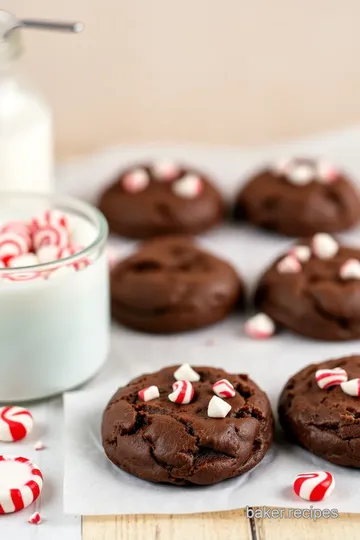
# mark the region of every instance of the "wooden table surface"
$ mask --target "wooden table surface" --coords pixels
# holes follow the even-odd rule
[[[309,519],[247,519],[244,510],[225,512],[188,515],[152,515],[96,517],[89,517],[83,518],[83,540],[249,540],[341,540],[354,540],[359,537],[360,523],[360,514],[340,514],[337,519],[320,519],[315,522]]]

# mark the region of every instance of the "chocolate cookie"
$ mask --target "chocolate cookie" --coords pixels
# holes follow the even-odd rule
[[[107,219],[112,232],[126,237],[144,239],[158,236],[176,234],[197,234],[207,230],[220,222],[224,218],[225,207],[221,196],[208,177],[203,173],[175,163],[156,163],[152,164],[140,164],[130,167],[121,173],[114,183],[101,195],[99,206]]]
[[[242,282],[234,270],[228,263],[197,247],[189,237],[163,237],[145,242],[135,254],[120,262],[115,266],[111,274],[111,299],[113,316],[120,323],[135,329],[155,333],[171,333],[195,329],[212,324],[222,319],[243,300],[244,292]]]
[[[360,338],[360,249],[339,245],[330,235],[318,233],[309,241],[303,241],[279,258],[268,268],[260,279],[255,295],[255,303],[259,311],[263,312],[279,325],[289,329],[296,333],[315,339],[333,341],[356,339]]]
[[[318,370],[332,370],[337,367],[345,369],[349,380],[360,377],[360,356],[351,356],[308,366],[292,377],[283,389],[279,402],[279,420],[284,430],[288,436],[314,454],[338,465],[360,467],[360,397],[353,397],[344,392],[339,384],[323,389],[318,386],[315,375]],[[324,384],[326,374],[317,374]],[[340,380],[336,371],[334,379]]]
[[[275,231],[283,235],[292,236],[310,236],[318,232],[334,233],[350,228],[360,220],[360,199],[356,189],[347,176],[333,167],[324,163],[308,159],[294,159],[262,170],[252,178],[239,193],[235,202],[234,215],[236,220],[247,220],[259,227]]]
[[[208,485],[242,474],[251,469],[262,460],[271,443],[273,435],[273,420],[269,402],[265,393],[244,374],[237,375],[229,374],[221,369],[202,367],[193,368],[201,379],[192,383],[194,394],[191,402],[187,404],[172,403],[167,396],[173,392],[175,366],[151,374],[140,376],[116,392],[107,406],[103,416],[102,429],[103,447],[108,458],[117,466],[129,473],[146,480],[175,484],[180,486],[193,484]],[[214,394],[212,385],[222,379],[227,379],[235,388],[235,396],[224,400],[232,408],[225,418],[208,417],[208,405]],[[154,385],[158,388],[159,397],[146,402],[139,397],[138,392]]]

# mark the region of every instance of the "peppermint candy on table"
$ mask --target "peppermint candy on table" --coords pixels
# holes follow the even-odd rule
[[[37,525],[41,523],[41,517],[39,512],[34,512],[30,517],[28,520],[28,523]]]
[[[40,249],[41,247],[50,245],[60,247],[60,248],[65,247],[69,244],[69,235],[68,231],[65,227],[61,227],[48,225],[42,227],[35,230],[33,234],[33,244],[36,251]]]
[[[41,451],[45,449],[45,446],[42,441],[37,441],[34,445],[34,449],[37,451]]]
[[[5,442],[16,442],[26,437],[32,430],[34,422],[31,412],[25,408],[17,406],[6,406],[0,408],[0,441]]]
[[[325,390],[333,386],[339,385],[344,382],[348,380],[348,376],[345,370],[339,367],[332,369],[321,369],[316,371],[315,374],[316,381],[319,387]]]
[[[340,385],[343,392],[347,394],[348,395],[355,397],[360,397],[360,380],[359,378],[355,378],[341,383]]]
[[[340,276],[343,280],[360,279],[360,261],[356,259],[352,258],[353,259],[348,259],[340,268],[339,272]]]
[[[176,163],[169,161],[164,161],[156,163],[152,166],[152,170],[154,175],[159,180],[171,181],[179,175],[180,171],[180,167]]]
[[[52,228],[61,228],[65,229],[69,231],[69,222],[67,216],[58,210],[48,210],[33,219],[32,218],[30,226],[32,233],[39,230],[49,227]]]
[[[258,314],[248,319],[245,324],[244,328],[247,335],[255,339],[266,339],[274,335],[276,328],[274,321],[268,316],[264,313],[258,313]]]
[[[144,169],[135,169],[125,174],[122,180],[122,185],[125,191],[131,193],[137,193],[145,190],[148,185],[150,181],[148,172]]]
[[[193,398],[194,394],[194,390],[192,385],[190,381],[184,380],[178,380],[173,384],[172,389],[173,387],[173,392],[168,395],[168,399],[173,402],[179,404],[187,404],[191,402]]]
[[[225,418],[230,411],[231,409],[231,405],[230,405],[225,401],[219,397],[217,396],[213,396],[210,401],[208,405],[208,409],[207,411],[208,417],[215,418]]]
[[[29,246],[27,238],[17,232],[8,232],[4,232],[0,234],[0,259],[2,259],[5,264],[13,257],[15,257],[29,252]]]
[[[339,245],[337,241],[333,237],[328,234],[324,233],[317,233],[312,240],[312,250],[315,256],[321,259],[330,259],[336,255],[339,249]]]
[[[331,183],[338,179],[339,177],[339,171],[332,165],[326,162],[321,161],[317,165],[317,180],[323,183]]]
[[[288,181],[294,185],[303,186],[309,184],[313,179],[315,175],[314,170],[312,166],[308,164],[301,164],[295,163],[290,167],[288,168],[286,176]]]
[[[331,473],[323,471],[315,471],[317,472],[303,473],[298,475],[294,481],[293,486],[294,492],[300,497],[309,501],[320,501],[328,497],[332,492],[335,486],[335,480]]]
[[[38,265],[40,261],[36,255],[32,253],[25,253],[27,254],[20,255],[16,257],[12,257],[10,260],[9,258],[8,267],[14,268],[17,267],[22,267],[33,266]]]
[[[300,263],[298,259],[293,255],[287,255],[277,263],[277,269],[279,273],[298,273],[300,272],[302,268]]]
[[[299,261],[304,263],[308,261],[311,257],[311,250],[309,246],[299,245],[297,245],[292,247],[289,253],[289,254],[293,256]]]
[[[234,397],[236,393],[233,385],[226,379],[222,379],[218,381],[211,387],[216,395],[221,398],[227,398]]]
[[[160,395],[158,387],[154,385],[151,386],[143,389],[138,392],[138,396],[145,402],[150,401],[154,399],[159,398]]]
[[[187,175],[176,181],[172,184],[172,189],[175,194],[180,197],[188,199],[192,199],[197,197],[202,191],[203,187],[203,183],[200,177],[194,174],[187,174]]]
[[[193,370],[189,364],[185,363],[180,366],[174,373],[174,378],[177,380],[183,380],[191,382],[196,382],[200,380],[200,375]]]
[[[43,477],[41,472],[38,467],[31,462],[26,458],[0,455],[0,514],[12,513],[23,509],[30,505],[37,499],[41,492],[43,484]]]

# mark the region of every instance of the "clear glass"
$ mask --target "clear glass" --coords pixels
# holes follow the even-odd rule
[[[18,41],[19,31],[15,31],[10,34],[13,38],[0,42],[0,192],[37,192],[52,193],[54,186],[54,169],[53,148],[52,115],[50,107],[25,74],[21,73],[18,63],[18,59],[20,52],[20,46]]]
[[[100,212],[90,205],[69,197],[31,194],[0,194],[0,223],[15,220],[28,220],[45,210],[54,209],[63,211],[69,219],[74,243],[83,245],[84,249],[75,255],[53,262],[29,267],[0,269],[0,402],[16,402],[43,398],[77,386],[89,379],[101,368],[108,354],[110,325],[108,262],[104,247],[108,236],[108,227],[105,219]],[[57,272],[60,268],[79,263],[86,258],[90,264],[70,273]],[[56,271],[56,280],[48,277]]]

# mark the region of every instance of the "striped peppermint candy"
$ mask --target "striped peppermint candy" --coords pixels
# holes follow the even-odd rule
[[[75,255],[81,252],[85,248],[80,245],[71,245],[64,248],[59,249],[58,256],[59,260],[70,257],[70,256]],[[76,270],[80,270],[90,265],[91,262],[89,258],[84,257],[74,262],[70,263],[70,266],[73,266]]]
[[[150,180],[148,172],[144,169],[135,169],[125,174],[122,180],[122,185],[124,190],[129,193],[137,193],[142,191],[146,189],[149,184]]]
[[[222,379],[218,381],[211,387],[216,395],[221,398],[229,398],[234,397],[236,393],[233,385],[226,379]]]
[[[139,398],[146,402],[160,397],[160,395],[158,387],[154,385],[151,386],[143,389],[138,392],[138,394]]]
[[[5,442],[12,442],[21,440],[31,432],[33,427],[33,417],[29,410],[18,406],[6,406],[0,408],[0,441]]]
[[[174,378],[179,381],[185,380],[186,381],[192,382],[196,382],[200,380],[200,375],[197,373],[195,371],[189,364],[185,363],[180,366],[174,373]]]
[[[51,225],[47,225],[42,227],[35,230],[33,234],[33,244],[36,251],[45,246],[55,246],[61,248],[68,246],[69,242],[69,235],[68,230],[64,227],[60,227]]]
[[[187,404],[191,402],[193,398],[194,394],[194,390],[190,381],[181,380],[174,383],[172,387],[174,391],[168,395],[169,400],[175,403],[180,404]]]
[[[29,252],[29,246],[27,238],[17,232],[8,231],[0,234],[0,260],[1,258],[6,265],[12,257],[16,257]]]
[[[32,233],[39,230],[43,229],[47,227],[54,228],[63,228],[69,231],[69,222],[67,216],[59,210],[47,210],[41,214],[31,220],[30,226]]]
[[[209,402],[207,411],[208,417],[215,418],[225,418],[230,411],[232,407],[225,401],[219,397],[217,396],[213,396]]]
[[[335,480],[331,473],[323,471],[314,472],[299,474],[294,481],[293,486],[294,492],[300,497],[306,500],[313,501],[320,501],[328,497],[332,492],[335,486]]]
[[[277,269],[279,273],[296,273],[300,272],[302,268],[300,263],[297,257],[291,254],[286,256],[277,263]]]
[[[43,484],[43,477],[41,472],[38,467],[31,462],[26,458],[0,455],[0,514],[12,513],[23,509],[30,505],[37,499],[41,492]]]
[[[333,386],[339,385],[344,382],[348,381],[348,376],[345,370],[338,367],[333,369],[321,369],[316,371],[315,374],[316,381],[319,387],[325,390]]]
[[[37,525],[41,523],[41,517],[39,512],[34,512],[30,517],[28,520],[28,523]]]
[[[265,339],[269,338],[274,335],[276,328],[274,321],[270,317],[264,313],[259,313],[254,316],[248,319],[245,324],[244,329],[246,334],[250,337],[256,339]]]
[[[360,380],[359,378],[355,378],[341,383],[340,385],[343,392],[351,396],[355,397],[359,397],[360,395]]]

